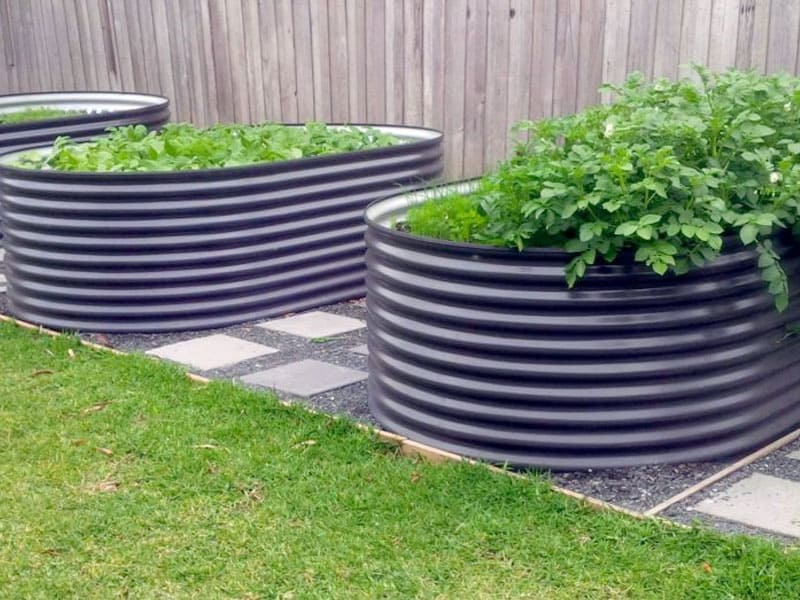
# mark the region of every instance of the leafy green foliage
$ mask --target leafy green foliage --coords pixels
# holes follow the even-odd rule
[[[519,124],[530,140],[519,145],[514,156],[482,179],[466,210],[486,216],[486,226],[472,230],[469,241],[521,249],[546,245],[560,247],[576,255],[566,268],[566,280],[571,287],[599,260],[612,261],[624,249],[633,250],[635,259],[659,274],[680,274],[715,259],[723,249],[723,235],[735,235],[742,244],[757,248],[763,276],[780,310],[789,303],[786,276],[768,239],[779,230],[797,226],[800,212],[800,79],[784,75],[767,76],[732,70],[718,75],[696,66],[700,85],[687,81],[645,83],[639,74],[631,75],[623,86],[605,86],[617,95],[614,104],[589,109],[573,116]],[[414,229],[415,212],[429,209],[414,206],[409,215],[410,231],[426,235]],[[448,238],[444,229],[437,237]]]
[[[462,242],[473,240],[476,234],[487,226],[487,216],[482,213],[472,198],[461,195],[454,195],[443,198],[438,202],[427,202],[417,206],[408,214],[406,224],[409,229],[419,235]]]
[[[47,107],[38,107],[5,113],[0,113],[0,126],[27,122],[32,121],[68,116],[76,116],[86,114],[85,111],[60,109]]]
[[[77,143],[64,136],[55,141],[52,152],[45,156],[26,154],[17,162],[18,166],[29,168],[48,168],[63,171],[104,172],[161,171],[177,171],[240,166],[263,162],[280,161],[335,153],[348,152],[388,146],[400,143],[400,139],[371,128],[345,127],[329,127],[322,123],[313,122],[297,127],[271,123],[252,125],[216,125],[202,130],[188,124],[168,124],[160,131],[150,131],[142,125],[111,128],[107,135],[86,143]]]

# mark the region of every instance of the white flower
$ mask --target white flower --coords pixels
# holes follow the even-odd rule
[[[773,184],[777,184],[781,179],[782,178],[780,173],[776,171],[770,174],[770,182]]]
[[[791,102],[786,102],[788,103],[784,104],[784,110],[787,112],[791,111],[792,107],[792,106]]]
[[[605,137],[610,137],[614,132],[614,126],[613,122],[607,122],[605,126],[605,128],[604,133]]]

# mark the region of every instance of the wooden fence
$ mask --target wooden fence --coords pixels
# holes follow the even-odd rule
[[[602,81],[620,82],[630,70],[672,78],[687,74],[686,65],[695,61],[717,69],[728,66],[797,72],[800,13],[799,0],[0,0],[0,93],[52,90],[107,89],[160,93],[172,98],[174,118],[196,122],[277,120],[422,124],[445,130],[448,176],[475,175],[492,166],[510,147],[509,125],[522,119],[569,113],[602,100],[596,89]]]

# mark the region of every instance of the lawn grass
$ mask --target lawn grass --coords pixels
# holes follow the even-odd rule
[[[0,597],[5,598],[558,598],[797,598],[800,587],[800,551],[761,540],[679,528],[591,509],[550,491],[543,479],[520,480],[464,464],[431,465],[394,455],[396,451],[345,421],[281,406],[271,397],[223,383],[200,384],[183,377],[179,370],[142,357],[125,357],[83,348],[70,338],[52,339],[0,323]]]

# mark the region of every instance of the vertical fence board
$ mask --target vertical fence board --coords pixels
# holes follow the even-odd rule
[[[330,0],[328,7],[328,21],[329,63],[331,86],[331,119],[336,122],[347,122],[349,118],[350,100],[349,96],[350,90],[349,82],[350,78],[347,51],[347,20],[345,0]]]
[[[298,119],[303,122],[314,120],[315,108],[314,72],[312,52],[312,39],[309,0],[293,0],[293,17],[295,36],[295,62],[296,80],[298,91],[297,97]]]
[[[533,37],[530,30],[533,14],[533,3],[527,0],[512,0],[509,9],[509,63],[508,67],[507,124],[511,126],[529,118],[530,100],[530,78],[532,58],[532,47]],[[510,133],[506,137],[506,155],[515,146],[516,136]]]
[[[329,41],[328,32],[328,7],[326,2],[315,0],[310,3],[309,10],[309,22],[312,40],[312,88],[314,99],[314,119],[322,121],[331,121],[331,95],[330,63],[328,56]]]
[[[624,80],[629,71],[627,65],[629,41],[629,33],[631,22],[631,0],[606,0],[607,16],[604,36],[603,59],[603,82],[618,84]],[[602,92],[601,97],[604,103],[610,100],[609,92]]]
[[[484,169],[491,169],[497,161],[506,156],[508,121],[507,109],[508,99],[508,85],[497,85],[497,77],[501,74],[508,73],[509,65],[509,21],[510,5],[507,0],[496,0],[489,4],[487,30],[487,80],[486,101],[484,131],[492,131],[493,135],[487,135],[485,139],[483,162]]]
[[[577,109],[579,109],[598,104],[600,100],[599,88],[602,83],[603,61],[603,34],[605,26],[606,15],[605,4],[591,0],[582,0],[581,7],[579,42],[579,57],[577,79]]]
[[[463,174],[463,154],[465,115],[466,48],[467,6],[466,0],[448,0],[445,7],[446,34],[445,39],[445,64],[444,105],[446,109],[444,113],[445,170],[451,176]]]
[[[444,110],[443,98],[444,94],[445,60],[445,4],[436,0],[425,0],[423,10],[423,63],[422,67],[423,77],[423,121],[427,126],[439,129],[443,128]]]
[[[735,65],[736,61],[738,31],[740,11],[739,3],[730,2],[730,0],[714,0],[711,15],[711,36],[716,42],[709,45],[707,65],[714,70],[723,70]]]
[[[366,72],[366,100],[367,120],[371,123],[380,123],[386,121],[386,90],[385,47],[386,23],[385,18],[386,4],[385,0],[367,0],[365,7],[365,20]]]
[[[771,17],[769,21],[767,57],[766,68],[768,72],[784,71],[794,72],[797,60],[798,30],[800,23],[800,4],[795,0],[772,0],[771,7]]]
[[[684,15],[681,38],[679,74],[682,77],[690,77],[692,74],[691,63],[706,64],[708,56],[711,16],[712,0],[684,0]]]
[[[463,169],[466,176],[476,176],[483,171],[484,124],[485,120],[487,81],[487,4],[479,0],[468,0],[467,9],[467,31],[466,72],[464,91],[465,117],[463,147],[464,160]]]
[[[403,33],[404,25],[404,7],[402,1],[392,0],[387,3],[385,15],[386,19],[385,54],[386,89],[385,93],[386,107],[386,118],[389,123],[398,124],[403,123],[404,111],[405,82]]]
[[[580,4],[580,0],[566,0],[557,3],[556,31],[554,73],[553,114],[558,115],[572,114],[576,111],[577,95],[577,83],[579,59]]]
[[[653,69],[652,74],[654,78],[662,78],[675,79],[678,75],[678,69],[680,57],[680,43],[682,20],[682,6],[679,0],[658,0],[654,49]]]
[[[404,0],[403,4],[404,8],[403,62],[404,76],[404,90],[403,123],[421,123],[423,119],[423,87],[422,64],[423,43],[422,0]]]
[[[529,79],[530,93],[530,101],[529,114],[531,119],[536,119],[552,116],[553,104],[554,70],[553,66],[555,57],[556,13],[556,3],[545,0],[536,0],[533,11],[532,34],[533,41],[531,71]]]

